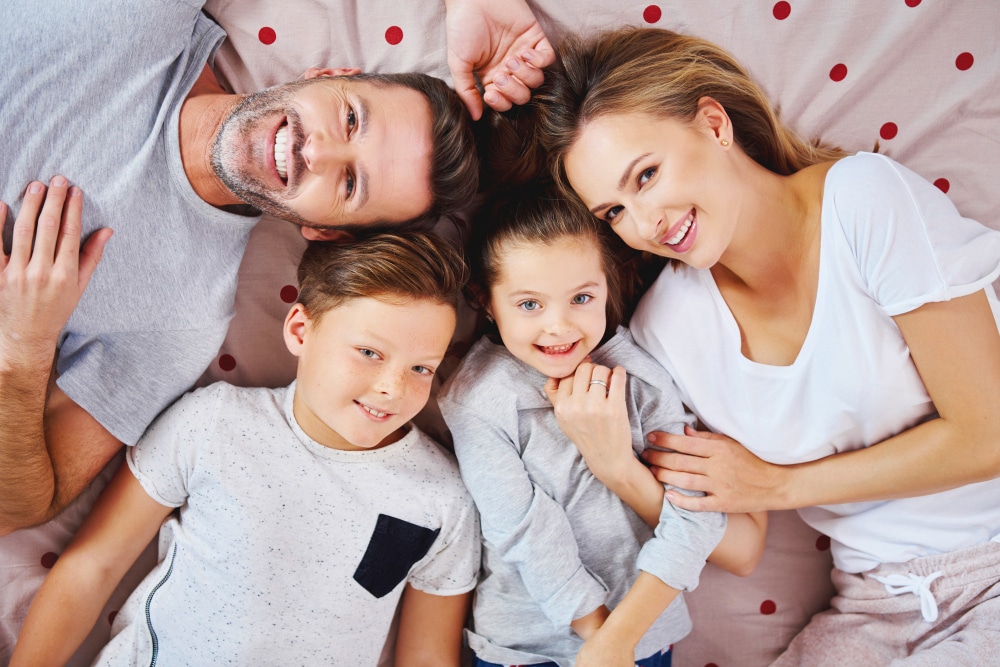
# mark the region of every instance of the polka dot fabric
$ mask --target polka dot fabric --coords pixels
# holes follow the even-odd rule
[[[874,145],[924,176],[952,198],[963,214],[1000,229],[1000,160],[996,160],[1000,102],[996,74],[1000,69],[1000,43],[994,37],[1000,21],[1000,4],[907,0],[853,3],[848,13],[839,3],[814,0],[753,0],[729,4],[721,15],[717,4],[684,1],[529,0],[538,9],[551,38],[563,30],[593,30],[629,24],[681,30],[713,40],[729,49],[745,64],[780,109],[782,119],[806,137],[819,137],[849,150],[870,150]],[[443,2],[373,2],[241,0],[211,0],[205,7],[231,35],[218,52],[216,66],[225,87],[243,93],[300,77],[308,67],[357,67],[367,71],[422,71],[451,81],[446,65]],[[687,597],[694,623],[693,633],[674,648],[675,667],[761,667],[770,663],[793,634],[829,600],[829,542],[804,525],[792,511],[772,513],[767,550],[755,574],[742,579],[708,566],[698,589]],[[280,325],[296,295],[295,267],[305,243],[294,226],[266,219],[255,229],[241,273],[234,318],[221,351],[199,384],[222,379],[246,386],[282,386],[294,376],[294,361],[284,348]],[[49,526],[0,537],[0,665],[7,661],[29,598],[47,571],[45,564],[60,554],[96,491]],[[72,665],[88,664],[108,635],[113,613],[137,578],[122,584]],[[156,558],[154,548],[136,569],[140,576]],[[232,359],[233,366],[226,371],[222,359]]]

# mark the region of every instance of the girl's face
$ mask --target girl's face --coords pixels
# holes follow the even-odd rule
[[[599,249],[593,239],[565,236],[549,244],[508,243],[501,253],[499,278],[490,290],[490,303],[488,311],[495,321],[504,345],[515,356],[546,376],[560,378],[568,376],[600,342],[605,332],[608,289]]]
[[[586,124],[565,158],[566,174],[571,186],[595,215],[610,224],[613,230],[631,247],[684,262],[696,268],[708,268],[717,263],[732,238],[734,191],[728,186],[726,149],[720,142],[726,135],[713,126],[718,118],[709,118],[700,110],[692,124],[641,114],[619,114],[600,117]],[[709,109],[709,114],[720,112],[722,108],[717,105]]]
[[[451,306],[424,299],[396,303],[370,298],[355,298],[329,310],[317,320],[310,318],[300,303],[293,306],[285,321],[285,341],[289,349],[298,359],[297,381],[294,399],[294,414],[301,428],[314,440],[328,447],[344,450],[370,449],[389,444],[402,435],[400,429],[422,409],[428,400],[434,375],[445,354],[454,331],[456,316]]]

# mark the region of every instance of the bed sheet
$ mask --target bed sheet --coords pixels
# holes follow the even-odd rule
[[[992,0],[893,0],[834,2],[826,0],[672,1],[542,0],[531,2],[551,38],[570,31],[591,31],[628,24],[660,26],[705,37],[727,47],[746,65],[776,103],[785,122],[807,137],[818,137],[849,150],[871,150],[877,141],[882,151],[920,173],[948,193],[963,214],[1000,230],[1000,43],[994,35],[1000,23],[1000,4]],[[222,81],[235,92],[247,92],[300,76],[310,66],[356,66],[367,71],[423,71],[450,80],[445,61],[444,7],[442,1],[398,2],[387,0],[210,0],[205,8],[230,34],[214,63]],[[773,513],[764,560],[752,576],[743,580],[709,567],[699,588],[688,597],[696,630],[674,648],[677,667],[751,667],[768,664],[814,612],[824,607],[831,593],[829,542],[804,525],[793,512]],[[294,375],[294,361],[284,350],[280,329],[287,307],[296,300],[295,265],[305,243],[294,226],[266,218],[255,230],[242,267],[234,320],[220,353],[200,383],[223,380],[237,384],[279,386]],[[0,662],[5,664],[33,592],[99,489],[98,483],[71,509],[50,525],[0,538]],[[88,642],[70,664],[86,664],[109,632],[111,616],[128,586],[127,582],[108,606]],[[149,548],[131,582],[156,559]],[[433,409],[426,418],[435,424]]]

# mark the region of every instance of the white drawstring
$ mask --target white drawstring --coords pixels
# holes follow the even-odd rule
[[[895,595],[910,593],[916,594],[920,599],[923,620],[929,623],[938,620],[938,608],[930,587],[931,582],[944,575],[940,570],[925,577],[910,573],[906,575],[894,574],[887,577],[871,576],[876,580],[884,585],[888,593]]]

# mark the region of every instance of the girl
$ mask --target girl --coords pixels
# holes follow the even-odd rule
[[[671,644],[689,632],[690,623],[680,591],[694,589],[705,560],[721,539],[727,522],[722,514],[679,511],[663,500],[663,488],[647,474],[659,501],[630,509],[588,470],[588,461],[614,448],[627,465],[642,466],[634,454],[645,449],[645,434],[654,429],[679,432],[688,419],[667,373],[635,346],[626,330],[618,329],[622,311],[615,257],[588,212],[535,190],[497,200],[492,218],[479,222],[471,252],[478,299],[496,325],[501,344],[484,337],[470,351],[438,400],[452,434],[462,474],[482,516],[484,558],[469,640],[480,666],[503,664],[626,666],[669,666]],[[764,517],[735,519],[735,534],[717,556],[732,569],[752,570],[763,547]],[[601,414],[602,430],[577,439],[580,450],[560,431],[562,408],[572,412],[581,407]]]
[[[221,382],[187,395],[163,414],[137,444],[43,584],[32,605],[16,646],[11,665],[63,665],[89,631],[119,579],[159,530],[162,561],[130,597],[115,619],[112,638],[97,664],[328,664],[377,665],[402,596],[395,665],[460,665],[462,628],[480,562],[476,513],[452,459],[408,421],[426,404],[434,375],[452,337],[465,267],[457,253],[426,235],[380,236],[347,245],[310,244],[299,267],[300,302],[291,307],[284,326],[285,344],[298,359],[297,380],[285,389],[239,388]]]
[[[564,69],[547,76],[547,89],[536,98],[538,144],[552,160],[556,178],[630,246],[676,261],[646,294],[632,322],[636,340],[673,374],[685,402],[712,432],[662,436],[656,443],[674,452],[649,452],[662,481],[706,492],[704,497],[667,496],[680,508],[722,511],[800,508],[805,521],[832,538],[837,594],[831,611],[815,617],[778,665],[882,664],[920,654],[920,664],[987,664],[1000,652],[1000,572],[1000,411],[1000,310],[991,284],[1000,274],[1000,234],[962,217],[939,190],[889,157],[864,153],[852,156],[808,145],[781,125],[763,93],[728,53],[702,40],[653,29],[627,29],[564,48]]]

